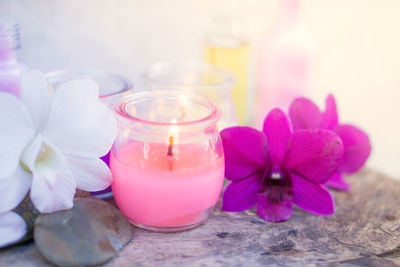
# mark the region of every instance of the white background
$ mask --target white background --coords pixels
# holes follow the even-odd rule
[[[143,70],[149,63],[163,59],[203,59],[202,49],[204,37],[208,29],[211,17],[229,10],[228,1],[214,0],[33,0],[0,0],[0,15],[14,17],[20,24],[22,29],[23,45],[20,58],[32,67],[45,71],[63,68],[99,68],[126,75],[137,84],[136,90],[140,90],[139,79]],[[322,106],[326,93],[333,92],[337,99],[342,122],[352,122],[367,131],[370,135],[373,145],[373,153],[367,165],[400,180],[400,118],[400,0],[305,0],[302,7],[302,18],[307,25],[316,46],[316,56],[312,98]],[[277,0],[247,0],[238,3],[238,14],[245,19],[245,26],[249,41],[255,47],[265,31],[271,26],[277,11]]]

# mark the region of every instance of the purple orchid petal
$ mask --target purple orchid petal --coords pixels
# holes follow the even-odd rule
[[[336,105],[335,100],[332,94],[329,94],[326,100],[326,109],[322,116],[321,124],[321,128],[330,129],[332,130],[334,127],[338,125],[338,117]]]
[[[230,211],[239,212],[251,208],[256,204],[257,200],[257,196],[259,185],[259,181],[261,178],[262,173],[258,173],[248,177],[248,178],[238,181],[231,182],[227,187],[224,192],[223,197],[222,210],[226,211]]]
[[[267,116],[264,122],[263,131],[267,137],[271,161],[274,164],[280,164],[282,161],[286,152],[288,143],[290,138],[292,134],[289,121],[287,117],[284,112],[279,109],[273,109]]]
[[[314,182],[323,183],[329,179],[338,169],[343,153],[343,146],[340,137],[330,130],[320,129],[309,129],[305,130],[300,130],[294,133],[291,138],[288,151],[285,157],[283,167]]]
[[[278,222],[287,220],[292,217],[292,203],[291,199],[283,199],[280,203],[276,203],[269,201],[268,196],[264,194],[258,194],[257,203],[257,212],[259,217],[267,221],[274,222]]]
[[[360,169],[365,163],[369,156],[371,152],[371,145],[368,137],[363,131],[356,127],[349,125],[340,125],[334,130],[340,137],[342,139],[344,150],[343,158],[339,170],[345,172],[352,173]]]
[[[289,110],[289,115],[292,122],[294,131],[301,130],[299,129],[319,128],[321,121],[321,113],[317,105],[314,104],[311,100],[304,98],[296,98],[291,104]]]
[[[340,173],[341,172],[336,172],[325,184],[325,186],[335,189],[339,190],[348,191],[350,190],[350,185],[346,182],[344,178]]]
[[[242,179],[258,171],[263,171],[269,163],[268,156],[268,150],[267,139],[264,133],[249,127],[233,127],[222,130],[221,135],[224,149],[225,159],[225,175],[227,179],[235,181]]]
[[[314,183],[294,174],[291,175],[294,195],[293,196],[293,201],[296,205],[305,210],[314,214],[319,215],[330,215],[334,213],[334,202],[332,197],[329,191],[323,186],[319,184]]]

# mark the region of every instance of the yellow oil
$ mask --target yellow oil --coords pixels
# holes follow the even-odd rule
[[[206,45],[206,61],[209,63],[228,70],[232,72],[235,76],[236,82],[232,92],[235,106],[240,126],[241,125],[245,125],[247,117],[247,109],[246,109],[248,93],[248,70],[249,52],[249,48],[247,44],[241,43],[240,45],[232,47],[222,47],[210,45]]]

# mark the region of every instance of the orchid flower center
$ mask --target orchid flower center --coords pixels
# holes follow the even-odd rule
[[[292,185],[291,181],[290,174],[284,170],[278,165],[273,165],[272,167],[265,170],[259,190],[259,193],[264,194],[268,197],[269,202],[276,204],[281,202],[287,198],[291,198],[292,194]]]
[[[24,149],[21,156],[20,160],[20,164],[22,168],[26,171],[30,173],[37,173],[44,177],[48,183],[49,186],[54,187],[57,182],[57,172],[61,170],[65,165],[65,159],[60,151],[50,141],[46,139],[40,134],[37,134],[33,139]]]
[[[29,144],[27,145],[22,153],[20,160],[20,164],[22,168],[26,171],[30,173],[32,173],[32,168],[34,164],[46,164],[52,156],[52,152],[50,147],[43,142],[39,143],[35,142],[39,136],[35,136]],[[39,144],[41,146],[36,148],[35,148],[35,144]]]
[[[39,161],[40,162],[44,160],[49,157],[51,152],[48,146],[44,145],[42,145],[38,155],[36,159],[36,161]]]
[[[271,170],[270,174],[270,178],[273,180],[280,180],[284,177],[283,176],[282,172],[279,166],[274,166]]]

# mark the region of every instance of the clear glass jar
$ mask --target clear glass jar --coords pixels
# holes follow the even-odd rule
[[[110,167],[114,178],[112,186],[115,200],[119,208],[132,224],[142,228],[155,231],[170,232],[186,230],[201,224],[207,220],[219,198],[222,188],[224,176],[224,156],[222,143],[217,127],[217,123],[220,117],[220,112],[214,104],[204,97],[177,91],[149,91],[135,94],[123,100],[115,109],[120,124],[119,133],[111,150]]]
[[[121,76],[112,74],[104,71],[92,69],[79,69],[75,70],[59,70],[46,73],[47,78],[49,82],[55,90],[62,84],[69,81],[79,79],[93,79],[99,86],[99,97],[103,103],[112,109],[122,98],[132,93],[133,85],[129,80]],[[98,192],[93,192],[90,194],[103,199],[112,197],[111,187]],[[109,163],[109,153],[101,158],[108,166]]]
[[[18,97],[20,96],[20,76],[22,71],[26,69],[26,65],[20,62],[17,57],[18,51],[21,47],[20,30],[18,23],[9,18],[0,18],[0,92],[6,92],[11,93]]]
[[[190,91],[202,95],[211,99],[222,111],[222,116],[219,125],[219,129],[221,130],[227,127],[234,126],[238,124],[237,114],[232,96],[232,89],[235,83],[235,78],[229,71],[203,62],[187,61],[166,61],[154,63],[147,69],[144,75],[144,81],[146,86],[151,90],[173,90]]]

